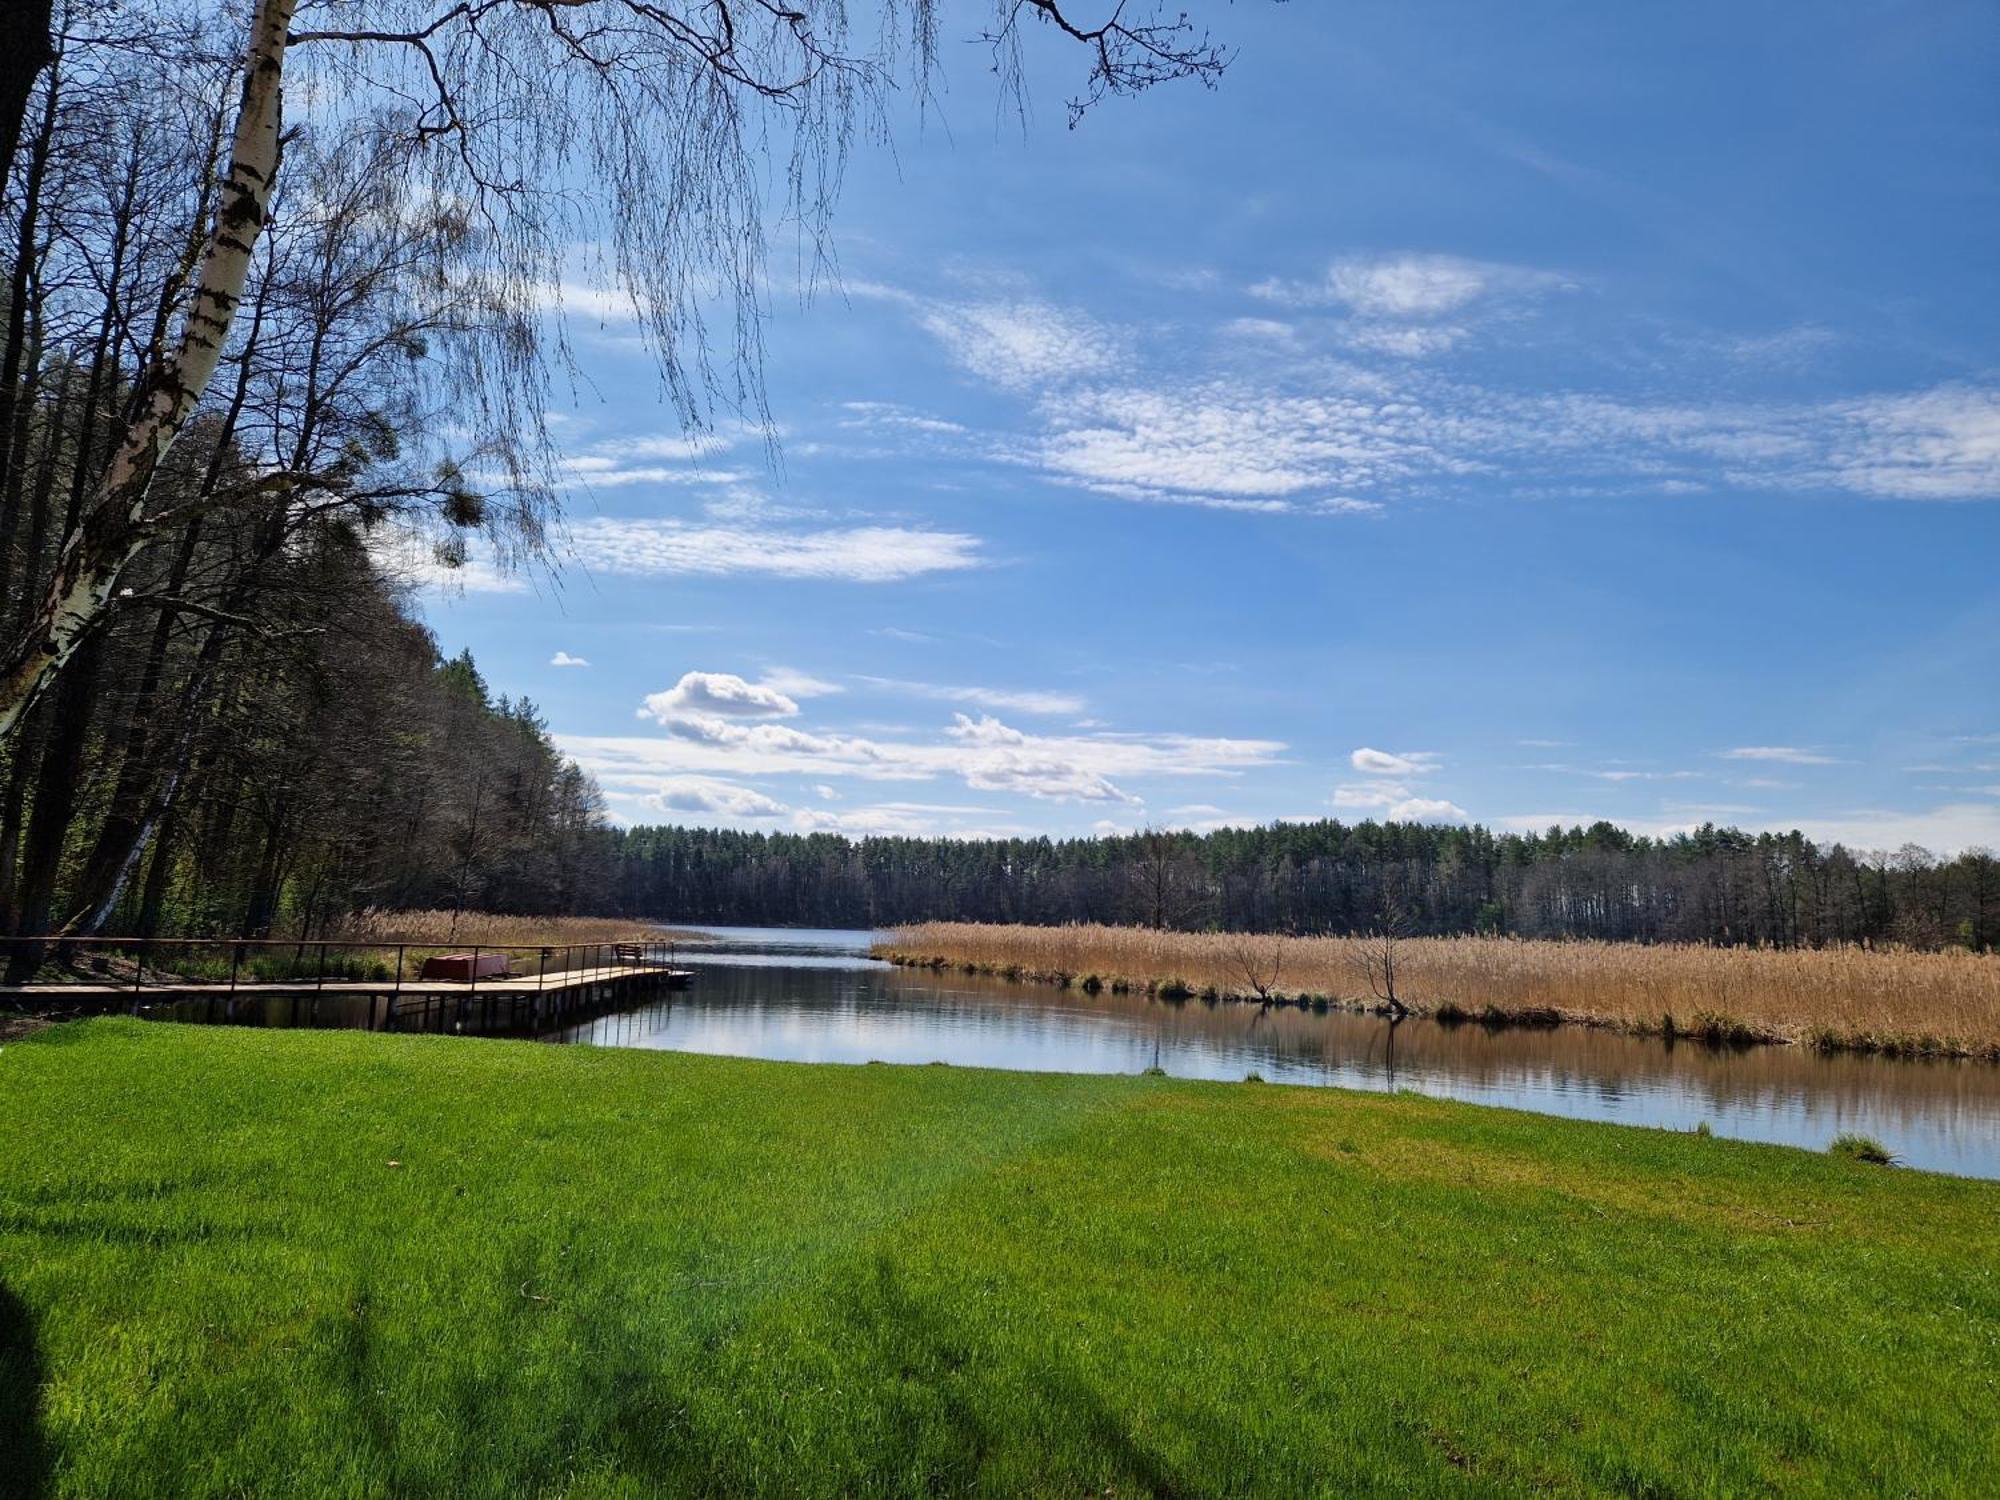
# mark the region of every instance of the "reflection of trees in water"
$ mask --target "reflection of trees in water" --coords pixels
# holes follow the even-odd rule
[[[1247,1052],[1333,1081],[1386,1079],[1393,1041],[1394,1087],[1430,1077],[1491,1090],[1553,1086],[1589,1090],[1607,1099],[1668,1089],[1689,1092],[1713,1109],[1787,1107],[1811,1098],[1835,1110],[1866,1109],[1889,1121],[1938,1123],[2000,1121],[2000,1069],[1988,1064],[1819,1053],[1800,1047],[1715,1048],[1686,1041],[1675,1043],[1587,1027],[1490,1029],[1473,1022],[1450,1027],[1418,1017],[1395,1029],[1378,1016],[1241,1002],[1158,1001],[1139,994],[1061,990],[976,976],[943,976],[900,970],[867,977],[897,991],[906,1003],[951,1003],[1019,1007],[1026,1025],[1045,1012],[1096,1013],[1154,1029],[1170,1046],[1228,1053]]]
[[[872,1024],[954,1035],[958,1058],[972,1062],[985,1052],[1021,1065],[1236,1076],[1253,1069],[1274,1080],[1379,1088],[1418,1087],[1534,1105],[1556,1095],[1608,1105],[1644,1099],[1671,1101],[1673,1118],[1770,1116],[1858,1121],[1883,1133],[1977,1140],[2000,1132],[2000,1068],[1971,1063],[1925,1063],[1861,1056],[1822,1056],[1801,1048],[1714,1049],[1581,1027],[1489,1030],[1475,1023],[1447,1026],[1416,1017],[1397,1025],[1375,1015],[1277,1004],[1160,1000],[914,970],[702,966],[691,991],[589,1022],[568,1035],[605,1045],[660,1046],[683,1027],[742,1033],[746,1052],[758,1050],[752,1033],[767,1025],[786,1033]]]

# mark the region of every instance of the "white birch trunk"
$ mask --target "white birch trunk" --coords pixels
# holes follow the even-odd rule
[[[145,398],[110,462],[85,521],[65,544],[46,595],[23,638],[11,646],[0,673],[0,741],[12,734],[32,701],[50,683],[110,608],[124,570],[149,541],[148,490],[157,467],[195,409],[217,366],[249,277],[255,244],[264,224],[278,161],[282,119],[282,77],[287,39],[297,0],[258,0],[253,19],[230,163],[201,260],[195,290],[178,345],[145,382]]]

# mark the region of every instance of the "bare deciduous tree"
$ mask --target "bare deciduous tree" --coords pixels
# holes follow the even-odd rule
[[[455,273],[482,279],[513,317],[454,330],[433,352],[432,368],[459,393],[456,423],[479,454],[488,489],[509,497],[507,542],[532,553],[555,497],[555,471],[542,423],[549,374],[569,361],[561,336],[545,347],[544,326],[577,281],[622,295],[651,345],[665,389],[688,427],[710,422],[719,404],[764,418],[758,367],[764,208],[758,167],[773,141],[782,159],[786,212],[815,271],[854,130],[883,128],[882,97],[899,72],[924,85],[936,61],[939,0],[878,0],[876,35],[861,37],[841,0],[260,0],[250,11],[227,155],[185,297],[173,297],[180,328],[147,357],[109,457],[26,625],[0,654],[0,740],[12,736],[28,707],[101,628],[135,560],[168,531],[234,496],[213,494],[170,511],[154,504],[153,479],[207,392],[245,301],[285,151],[285,88],[296,74],[313,96],[316,129],[393,133],[406,147],[390,183],[461,216],[481,255]],[[1023,21],[1042,21],[1090,49],[1089,85],[1072,108],[1183,76],[1212,83],[1228,59],[1183,16],[1133,20],[1122,3],[1096,25],[1076,21],[1058,0],[997,0],[986,38],[1011,70]],[[310,492],[326,477],[273,462],[260,483],[272,490]],[[719,307],[731,319],[727,358],[717,361],[707,319]],[[462,467],[440,452],[441,474]]]
[[[1408,1014],[1408,1008],[1397,990],[1400,944],[1413,933],[1415,924],[1407,908],[1393,895],[1384,899],[1373,928],[1356,942],[1356,964],[1375,999],[1394,1019]]]
[[[1268,1004],[1282,976],[1287,940],[1283,934],[1264,936],[1245,934],[1232,945],[1232,961],[1259,1000]]]

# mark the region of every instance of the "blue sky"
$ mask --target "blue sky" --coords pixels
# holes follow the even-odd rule
[[[1505,828],[1607,818],[1650,832],[1714,821],[1805,830],[1867,847],[2000,845],[2000,30],[1987,4],[1403,6],[1212,6],[1238,58],[1217,92],[1185,84],[1106,104],[1068,130],[1076,57],[1036,46],[1027,127],[1000,110],[979,49],[948,41],[939,111],[894,114],[895,153],[861,147],[836,222],[840,280],[801,301],[788,242],[775,238],[765,372],[782,454],[737,427],[690,445],[616,309],[572,327],[587,383],[554,419],[575,487],[558,578],[497,579],[480,568],[424,605],[447,650],[469,645],[497,689],[531,695],[625,821],[926,833],[1076,832],[1326,816],[1470,819]]]

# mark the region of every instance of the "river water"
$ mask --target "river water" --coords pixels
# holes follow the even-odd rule
[[[1819,1055],[1793,1047],[1720,1049],[1578,1028],[1491,1031],[1411,1019],[1393,1029],[1378,1017],[1236,1003],[1168,1002],[896,967],[868,958],[870,932],[711,927],[679,950],[679,963],[698,972],[691,989],[554,1034],[561,1041],[811,1062],[948,1064],[1034,1071],[1137,1073],[1155,1065],[1174,1077],[1240,1080],[1253,1071],[1271,1083],[1398,1089],[1564,1116],[1684,1130],[1706,1121],[1717,1135],[1821,1149],[1843,1130],[1875,1136],[1911,1167],[2000,1179],[2000,1066]]]

